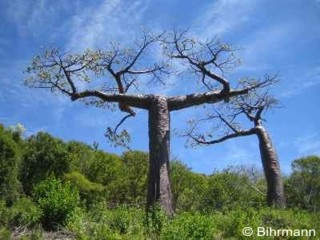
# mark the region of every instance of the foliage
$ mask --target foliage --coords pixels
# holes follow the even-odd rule
[[[64,232],[70,236],[76,234],[77,239],[213,239],[244,239],[240,231],[248,225],[254,229],[259,226],[267,226],[275,228],[316,229],[319,233],[320,183],[320,158],[314,155],[293,161],[293,173],[288,176],[285,183],[289,209],[280,210],[264,207],[264,196],[266,186],[262,173],[253,174],[250,168],[231,168],[208,175],[194,173],[180,161],[171,161],[170,169],[174,201],[177,215],[170,219],[158,208],[147,216],[143,207],[146,193],[146,181],[148,166],[148,153],[136,151],[125,152],[120,156],[107,153],[80,142],[71,141],[66,143],[43,132],[25,139],[17,129],[7,129],[0,125],[0,173],[0,194],[0,239],[33,239],[46,239],[48,233],[41,229],[57,231],[52,235]],[[32,198],[22,193],[21,185],[32,194]]]
[[[199,210],[204,200],[208,190],[208,177],[204,175],[195,173],[188,169],[186,165],[179,161],[173,161],[170,166],[171,170],[171,182],[172,190],[174,198],[174,204],[176,212],[183,211],[190,211]]]
[[[274,229],[315,229],[318,233],[319,229],[318,223],[320,217],[315,214],[311,214],[303,211],[298,211],[278,209],[262,208],[257,209],[252,207],[246,208],[239,207],[231,210],[223,214],[218,212],[211,215],[215,226],[214,227],[215,237],[212,239],[245,239],[249,238],[242,235],[242,229],[245,227],[251,227],[255,231],[259,227],[271,227]]]
[[[69,216],[76,208],[79,204],[79,193],[68,183],[64,183],[60,180],[55,179],[51,178],[53,179],[48,179],[36,185],[34,190],[33,197],[41,209],[43,214],[41,220],[44,228],[51,230],[52,229],[57,229],[65,224]]]
[[[24,154],[23,158],[21,176],[21,181],[23,185],[24,190],[26,194],[30,194],[32,190],[33,186],[49,177],[58,177],[63,176],[64,173],[69,171],[69,155],[67,151],[66,146],[61,140],[53,137],[46,133],[41,132],[36,135],[32,136],[28,139],[27,148]]]
[[[6,207],[6,202],[2,200],[0,200],[0,226],[4,226],[8,225],[8,224],[10,217],[10,209]]]
[[[136,208],[127,207],[123,206],[112,209],[107,209],[103,204],[99,204],[91,207],[90,211],[86,212],[80,210],[71,216],[68,223],[68,228],[76,233],[78,239],[128,239],[128,240],[135,239],[144,239],[144,233],[143,220],[145,215],[144,210]]]
[[[67,150],[69,154],[70,164],[70,169],[71,169],[80,173],[86,176],[90,175],[90,165],[94,160],[94,154],[95,150],[90,146],[84,143],[83,143],[76,141],[69,141],[67,144]]]
[[[161,208],[160,204],[156,204],[151,210],[150,208],[148,212],[147,210],[147,213],[145,221],[146,231],[146,235],[153,239],[160,235],[162,230],[168,219],[167,215],[165,214],[163,209]]]
[[[15,202],[10,211],[11,213],[9,225],[12,227],[17,227],[21,226],[32,227],[39,223],[40,221],[41,215],[41,211],[31,199],[27,198],[20,198],[19,200]]]
[[[0,124],[0,199],[5,200],[7,204],[12,204],[15,200],[20,191],[20,184],[18,180],[18,173],[20,161],[20,157],[19,146],[16,140],[18,140],[12,132],[7,130]]]
[[[76,171],[73,171],[65,174],[64,177],[67,181],[79,191],[80,197],[87,205],[90,205],[94,203],[102,201],[105,194],[104,188],[102,184],[92,182],[89,180],[82,174]]]
[[[147,190],[147,183],[148,161],[148,154],[140,151],[130,151],[124,153],[121,157],[122,163],[123,165],[122,170],[120,173],[120,177],[119,181],[113,184],[113,188],[116,194],[121,201],[120,202],[128,204],[137,205],[142,205],[143,202],[145,202],[145,197],[147,193],[146,188]]]
[[[122,165],[121,160],[117,155],[113,154],[109,154],[99,150],[99,151],[94,152],[93,159],[90,163],[90,167],[89,165],[90,170],[87,175],[89,180],[93,182],[99,183],[105,186],[109,185],[112,181],[116,181],[119,176],[119,172],[121,171]]]
[[[183,213],[179,215],[174,219],[166,224],[161,233],[161,239],[168,240],[196,239],[208,240],[212,239],[213,235],[213,224],[212,219],[208,216],[202,215],[198,213],[191,214],[189,213]]]
[[[292,207],[298,207],[309,210],[314,211],[320,211],[320,158],[316,156],[310,156],[308,157],[302,158],[295,160],[292,164],[293,172],[286,182],[287,197],[288,205]]]
[[[248,239],[242,233],[242,228],[250,226],[255,230],[260,226],[271,227],[275,229],[285,228],[300,229],[313,229],[320,230],[318,225],[319,219],[318,215],[302,211],[272,209],[268,208],[237,207],[225,212],[204,213],[194,212],[186,212],[178,214],[172,219],[167,218],[161,211],[155,211],[151,217],[149,214],[149,221],[145,222],[145,216],[144,209],[136,208],[121,207],[110,209],[106,208],[102,205],[96,205],[87,212],[82,211],[69,218],[68,229],[76,233],[78,239],[163,239],[174,239],[181,240],[188,239],[192,240],[205,239]]]
[[[264,201],[264,195],[255,188],[254,188],[253,184],[246,175],[236,173],[232,172],[226,171],[227,172],[215,173],[210,176],[208,180],[208,189],[203,200],[201,210],[205,212],[218,210],[223,211],[237,206],[240,204],[243,206],[248,206],[261,205]]]
[[[11,231],[9,229],[5,228],[0,228],[0,239],[6,240],[10,240],[11,236]]]

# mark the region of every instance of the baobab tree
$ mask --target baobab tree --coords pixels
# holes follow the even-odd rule
[[[242,94],[246,94],[252,90],[269,84],[270,79],[266,78],[260,81],[247,81],[246,87],[231,89],[234,82],[230,82],[221,74],[221,70],[237,64],[231,47],[222,43],[215,39],[211,41],[202,41],[189,37],[186,32],[173,31],[173,33],[155,35],[148,32],[143,33],[141,40],[136,42],[132,48],[121,48],[119,44],[110,44],[109,50],[88,50],[79,54],[66,53],[58,49],[51,49],[33,58],[32,62],[27,69],[28,77],[25,82],[27,86],[35,88],[45,88],[57,93],[62,93],[74,101],[80,100],[100,106],[104,106],[111,103],[117,103],[119,110],[127,114],[120,122],[114,130],[109,129],[108,136],[112,135],[114,140],[122,140],[126,133],[117,134],[118,127],[126,118],[136,116],[135,108],[142,109],[148,111],[149,147],[149,164],[147,202],[147,209],[151,209],[157,201],[167,214],[171,216],[174,212],[172,202],[172,196],[169,177],[170,122],[170,112],[184,109],[203,104],[220,102]],[[165,79],[176,73],[174,66],[180,60],[179,69],[190,75],[192,79],[206,85],[210,82],[211,90],[202,92],[176,96],[165,96],[153,94],[141,94],[140,86],[147,81],[153,80],[166,85]],[[163,49],[161,57],[154,58],[152,52],[157,51],[158,56],[159,49]]]
[[[258,139],[262,164],[267,184],[267,190],[266,199],[268,206],[275,206],[283,209],[286,205],[285,200],[283,183],[277,153],[273,145],[269,134],[263,124],[263,115],[267,110],[276,106],[277,104],[277,100],[268,94],[268,90],[260,91],[256,89],[251,91],[248,95],[240,95],[235,97],[231,100],[229,105],[222,106],[218,111],[216,107],[206,118],[199,121],[193,121],[190,128],[187,132],[186,136],[191,140],[191,144],[211,145],[220,143],[234,138],[252,135],[256,135]],[[220,137],[214,136],[210,133],[205,135],[198,132],[198,126],[201,122],[209,120],[215,122],[219,129],[215,128],[220,133]],[[243,128],[239,120],[243,116],[252,123],[252,127]],[[275,82],[276,76],[268,78],[270,79],[270,83]]]

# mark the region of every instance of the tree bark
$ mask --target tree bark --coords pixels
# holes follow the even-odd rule
[[[151,96],[151,103],[149,107],[149,169],[148,182],[147,205],[147,211],[154,207],[158,201],[166,214],[170,216],[174,214],[172,199],[172,195],[169,176],[169,161],[170,139],[170,113],[168,107],[167,99],[159,96]]]
[[[280,208],[284,208],[286,206],[283,183],[277,153],[273,147],[272,142],[267,132],[263,126],[259,125],[256,127],[256,131],[259,141],[259,145],[262,163],[267,183],[267,204],[270,206],[275,206]]]
[[[211,91],[203,93],[196,93],[187,95],[171,97],[168,98],[169,111],[173,111],[180,110],[182,109],[200,105],[207,103],[216,103],[225,99],[228,99],[232,97],[241,95],[246,94],[249,92],[250,88],[242,88],[244,89],[236,90],[230,90],[229,92],[221,91]]]

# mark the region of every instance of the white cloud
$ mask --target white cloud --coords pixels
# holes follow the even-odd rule
[[[29,34],[35,36],[39,35],[44,31],[48,31],[54,23],[57,18],[57,12],[60,12],[62,1],[56,1],[55,4],[50,5],[47,1],[43,0],[37,0],[30,2],[26,3],[25,1],[21,0],[13,0],[9,2],[7,10],[7,15],[10,20],[15,23],[20,35],[24,36]]]
[[[292,69],[293,74],[292,78],[288,79],[290,82],[290,84],[287,84],[285,90],[281,92],[280,97],[285,98],[293,97],[301,93],[307,89],[313,87],[319,87],[320,83],[320,66],[316,67],[310,67],[308,66],[304,68],[302,66],[297,73],[297,69]]]
[[[317,133],[312,133],[314,134],[306,135],[305,135],[296,139],[295,138],[294,144],[296,147],[298,151],[299,155],[303,156],[312,155],[320,155],[320,135]]]
[[[243,165],[258,163],[256,161],[260,159],[257,154],[258,152],[258,146],[255,140],[253,143],[252,139],[247,139],[246,142],[245,146],[241,144],[243,144],[243,139],[240,140],[242,141],[235,140],[237,141],[230,141],[227,146],[227,150],[224,156],[224,159],[230,163],[228,164]]]
[[[132,42],[132,38],[134,34],[134,28],[142,24],[142,16],[147,4],[140,1],[135,1],[130,3],[120,0],[104,0],[99,6],[89,7],[73,16],[71,20],[70,28],[71,34],[69,43],[67,43],[67,49],[82,49],[90,47],[95,47],[108,44],[112,40],[116,40],[122,42]]]
[[[208,5],[206,12],[193,22],[196,30],[199,34],[198,36],[201,38],[211,38],[217,35],[221,36],[222,34],[230,32],[235,28],[248,21],[248,15],[255,5],[254,1],[246,0],[219,0],[213,2],[209,7]]]
[[[284,56],[288,54],[292,51],[287,44],[292,42],[292,39],[295,35],[294,25],[286,23],[287,24],[280,24],[268,26],[261,28],[255,32],[249,35],[251,37],[246,38],[240,43],[244,48],[242,55],[246,66],[258,66],[267,62],[271,65],[276,62]]]
[[[21,70],[25,68],[26,62],[22,60],[18,61],[18,60],[13,64],[8,65],[4,64],[0,69],[0,74],[3,76],[0,81],[1,85],[0,94],[2,102],[7,105],[11,106],[12,114],[16,114],[20,116],[22,114],[33,114],[34,109],[40,109],[38,108],[50,106],[52,110],[52,116],[55,122],[59,123],[62,119],[64,111],[68,106],[69,99],[61,95],[55,96],[48,91],[41,89],[31,89],[23,85],[23,80],[26,76],[21,73]]]

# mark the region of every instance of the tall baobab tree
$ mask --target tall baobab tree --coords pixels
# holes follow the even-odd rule
[[[216,121],[214,122],[219,125],[220,132],[223,129],[220,137],[215,137],[211,134],[205,135],[197,133],[197,127],[202,121],[196,121],[192,123],[192,126],[189,130],[186,135],[192,140],[192,144],[213,145],[234,138],[252,135],[256,135],[258,139],[262,164],[267,184],[267,204],[270,206],[275,206],[281,208],[286,207],[283,183],[277,154],[272,142],[269,134],[263,124],[263,120],[262,116],[264,112],[273,107],[277,104],[277,100],[268,94],[268,89],[262,92],[254,90],[247,95],[236,96],[231,100],[229,105],[223,107],[218,110],[215,108],[204,120]],[[252,123],[252,127],[242,128],[239,119],[242,115]],[[276,76],[272,78],[276,81]]]
[[[134,108],[142,109],[148,111],[149,145],[149,169],[148,178],[147,209],[152,208],[157,201],[169,216],[173,214],[172,197],[169,176],[170,119],[170,112],[208,103],[213,104],[239,95],[246,94],[253,89],[269,84],[270,78],[259,81],[247,81],[248,85],[242,88],[232,89],[232,84],[221,73],[222,69],[236,64],[232,48],[215,40],[202,42],[189,37],[186,32],[175,32],[171,34],[163,34],[155,35],[148,33],[144,33],[141,40],[135,43],[133,48],[122,48],[117,44],[111,44],[110,50],[88,50],[80,54],[65,53],[58,49],[52,49],[33,58],[32,62],[27,69],[29,76],[25,82],[27,86],[35,88],[46,88],[52,91],[61,93],[69,97],[73,101],[81,100],[101,106],[112,103],[117,103],[120,110],[127,114],[113,131],[109,129],[108,134],[113,136],[113,140],[118,140],[126,136],[126,132],[116,133],[119,126],[125,119],[136,115]],[[141,94],[139,87],[146,79],[155,80],[164,84],[166,77],[176,73],[171,69],[178,60],[184,65],[184,70],[196,81],[198,80],[205,85],[209,84],[215,88],[206,92],[175,96],[165,96],[153,94]],[[162,49],[161,61],[155,61],[152,51]]]

